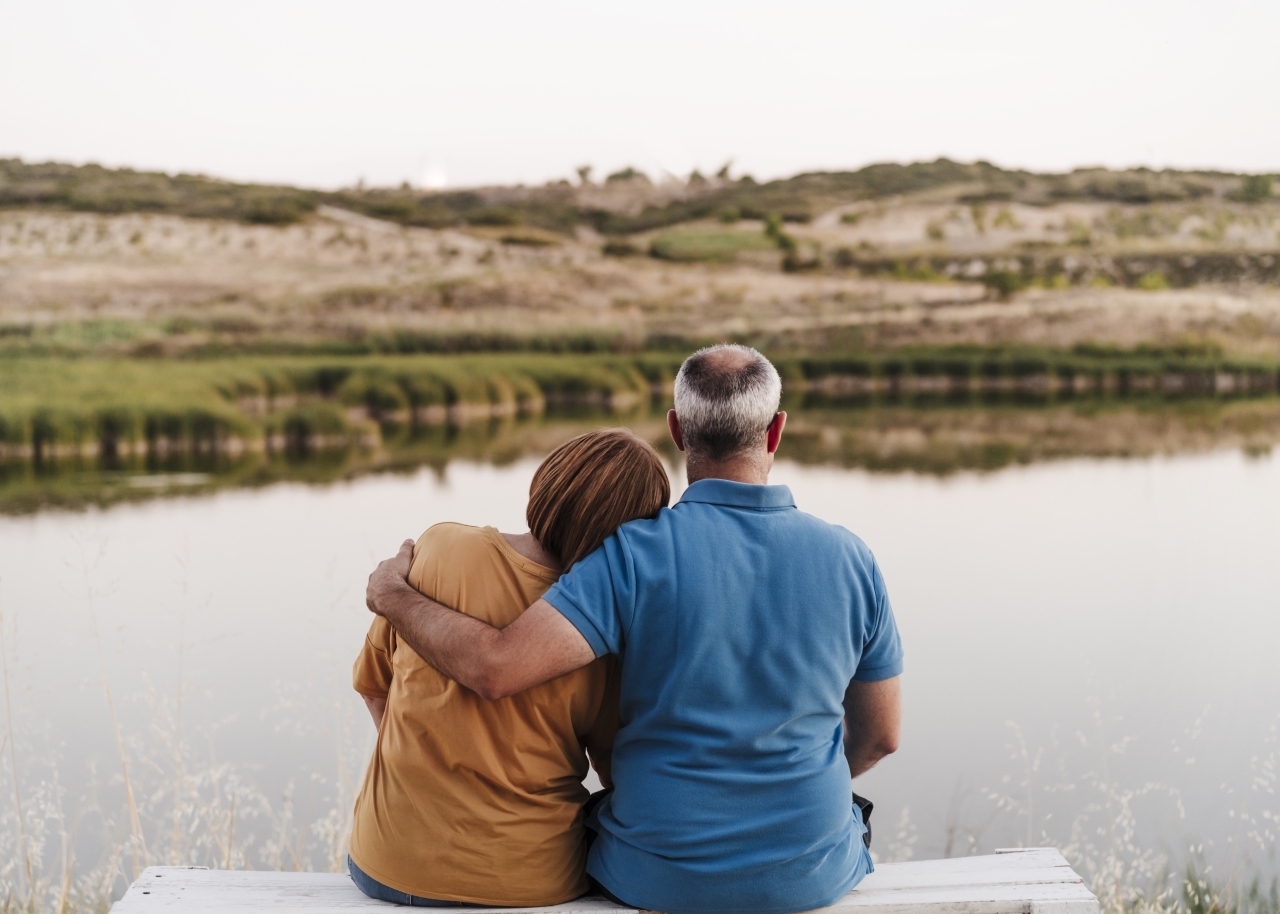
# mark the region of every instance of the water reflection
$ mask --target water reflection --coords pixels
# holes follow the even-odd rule
[[[1254,456],[1266,454],[1280,442],[1280,399],[1045,398],[1024,394],[952,394],[839,398],[810,393],[783,402],[791,414],[781,456],[801,464],[945,475],[965,470],[987,470],[1074,457],[1129,457],[1235,449]],[[0,514],[22,514],[48,507],[81,507],[232,488],[251,488],[289,481],[320,485],[373,473],[408,472],[425,466],[440,471],[455,459],[502,465],[545,453],[573,435],[607,424],[625,424],[647,438],[674,461],[678,456],[668,441],[663,416],[667,402],[658,400],[622,414],[587,407],[554,409],[538,417],[508,417],[459,425],[383,425],[376,445],[321,449],[294,446],[270,452],[172,452],[0,462]]]

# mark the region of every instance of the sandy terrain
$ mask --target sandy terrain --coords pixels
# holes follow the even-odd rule
[[[848,272],[783,273],[773,253],[727,265],[675,264],[644,257],[606,258],[589,232],[572,241],[525,229],[432,230],[408,228],[326,208],[316,219],[281,228],[148,215],[107,216],[16,211],[0,213],[0,339],[12,348],[26,341],[55,340],[66,349],[176,352],[213,341],[233,346],[276,340],[307,342],[358,339],[401,329],[419,334],[557,334],[579,332],[626,336],[639,342],[652,333],[697,338],[743,335],[766,344],[823,348],[906,343],[1021,342],[1067,345],[1087,340],[1123,344],[1212,338],[1239,352],[1280,354],[1280,291],[1270,286],[1208,287],[1150,292],[1099,288],[1033,289],[998,302],[975,282],[906,282],[861,278]],[[1099,204],[962,207],[914,203],[863,207],[857,223],[841,220],[850,206],[788,231],[797,238],[887,251],[942,246],[953,252],[1007,249],[1015,242],[1058,238],[1089,224],[1098,233],[1121,217]],[[1276,222],[1268,215],[1248,224],[1236,219],[1226,227],[1244,250],[1277,249]],[[1207,244],[1202,216],[1191,213],[1172,220],[1163,243]],[[942,238],[928,239],[929,227],[941,225]]]

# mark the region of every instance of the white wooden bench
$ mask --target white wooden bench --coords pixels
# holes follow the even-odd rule
[[[1098,914],[1098,901],[1055,848],[999,850],[993,855],[879,865],[855,890],[826,910],[865,914]],[[345,874],[233,871],[180,867],[149,867],[112,908],[112,914],[148,914],[159,911],[171,912],[248,914],[252,912],[308,912],[314,914],[385,914],[392,905],[365,897]],[[635,914],[634,909],[623,908],[598,897],[585,897],[564,904],[540,908],[464,908],[465,914],[537,912],[573,914]]]

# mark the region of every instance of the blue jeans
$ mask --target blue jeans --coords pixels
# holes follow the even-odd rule
[[[472,906],[464,902],[440,900],[416,896],[386,886],[364,872],[357,866],[349,855],[348,860],[349,873],[356,886],[368,897],[401,905],[428,907],[465,907]]]

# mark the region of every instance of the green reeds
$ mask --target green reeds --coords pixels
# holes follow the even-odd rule
[[[613,411],[631,409],[668,390],[686,349],[635,354],[573,354],[503,353],[453,355],[243,357],[207,360],[120,360],[27,358],[0,360],[0,477],[14,475],[15,461],[46,468],[80,460],[106,470],[127,468],[140,455],[153,463],[185,455],[224,470],[244,451],[301,453],[370,445],[414,431],[518,415],[538,415],[549,405],[589,407]],[[1280,388],[1280,363],[1232,357],[1209,345],[1124,350],[1087,344],[1063,350],[1046,347],[912,347],[812,355],[774,354],[790,408],[842,399],[875,398],[926,405],[931,397],[953,404],[984,397],[1028,397],[1042,403],[1119,398],[1237,398],[1269,394]]]
[[[639,362],[627,356],[498,354],[470,356],[419,356],[238,358],[203,361],[88,360],[25,358],[0,361],[0,450],[39,461],[84,453],[114,458],[127,453],[208,452],[268,447],[277,436],[292,442],[361,437],[377,431],[368,421],[437,424],[474,417],[541,411],[548,400],[617,405],[648,396],[656,367],[669,378],[679,361],[650,357]]]

